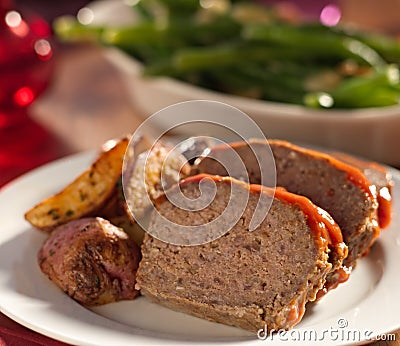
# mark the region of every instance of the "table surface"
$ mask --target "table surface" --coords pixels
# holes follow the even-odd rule
[[[127,132],[131,132],[143,121],[138,112],[130,102],[117,71],[103,58],[98,48],[87,46],[74,46],[60,49],[57,59],[55,77],[52,84],[45,94],[31,107],[30,112],[32,117],[46,132],[48,136],[57,141],[59,150],[53,154],[52,159],[85,150],[97,148],[108,139],[124,136]],[[11,331],[15,334],[39,336],[0,313],[0,345],[14,345],[14,343],[7,343],[7,333]],[[400,345],[400,331],[395,334],[397,341],[379,341],[372,344],[376,345]],[[48,345],[52,343],[59,345],[63,344],[47,339],[41,343]],[[16,170],[14,176],[22,172]],[[19,345],[29,344],[24,342]],[[36,344],[32,341],[32,345]]]

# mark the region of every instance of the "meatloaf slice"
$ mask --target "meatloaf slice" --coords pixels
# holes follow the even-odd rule
[[[340,160],[357,168],[362,171],[370,182],[372,184],[376,186],[378,203],[378,215],[379,225],[381,229],[387,228],[391,222],[392,214],[392,189],[394,184],[391,173],[387,169],[386,167],[375,162],[368,161],[340,152],[330,152],[331,155]]]
[[[285,188],[289,191],[310,198],[315,204],[328,211],[341,228],[344,240],[349,249],[349,254],[344,263],[345,268],[348,273],[356,264],[357,259],[366,253],[379,233],[378,218],[378,205],[375,188],[360,170],[333,157],[324,153],[299,147],[285,141],[275,140],[252,140],[248,142],[239,142],[230,144],[242,159],[248,171],[250,183],[261,183],[260,168],[254,153],[269,144],[275,160],[277,179],[277,185]],[[225,175],[226,171],[218,162],[218,158],[224,155],[227,147],[220,146],[214,148],[209,156],[199,160],[193,170],[195,174],[204,172],[212,174]],[[347,276],[343,270],[336,273],[337,279],[331,277],[332,285],[335,280],[345,281]]]
[[[179,208],[162,196],[155,202],[159,213],[153,213],[149,231],[154,234],[163,225],[161,215],[177,225],[189,226],[186,232],[193,232],[193,226],[211,222],[223,212],[229,201],[231,191],[234,186],[247,193],[249,198],[243,214],[230,230],[218,239],[197,246],[179,246],[164,242],[146,234],[142,248],[142,257],[137,274],[137,288],[149,299],[164,306],[202,318],[252,331],[256,331],[266,326],[270,329],[291,328],[300,321],[305,311],[305,303],[316,299],[316,294],[324,284],[327,274],[339,267],[347,251],[339,228],[330,216],[306,198],[289,193],[282,189],[273,190],[259,185],[252,185],[227,177],[219,177],[202,174],[184,180],[171,189],[169,193],[182,193],[189,198],[194,199],[200,196],[199,183],[216,187],[216,194],[211,204],[199,211]],[[253,231],[247,230],[257,202],[273,198],[270,210],[260,226]]]

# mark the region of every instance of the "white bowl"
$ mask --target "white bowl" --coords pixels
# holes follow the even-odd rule
[[[268,138],[276,138],[341,150],[394,166],[400,166],[400,106],[351,110],[320,110],[310,109],[302,106],[270,102],[235,96],[209,90],[170,78],[146,78],[141,76],[142,66],[138,61],[117,49],[107,48],[104,53],[111,63],[120,71],[133,104],[144,116],[148,116],[169,105],[184,101],[200,99],[220,101],[236,107],[254,119]],[[175,120],[170,118],[164,120],[166,125]]]
[[[202,88],[169,78],[142,78],[142,66],[138,61],[119,50],[114,48],[105,48],[105,55],[121,73],[133,105],[143,116],[149,116],[165,107],[179,102],[198,99],[220,101],[236,107],[247,114],[255,120],[268,138],[277,138],[340,150],[351,153],[394,166],[400,167],[400,106],[351,110],[322,110],[310,109],[302,106],[270,102],[225,94]],[[103,0],[93,2],[89,5],[94,14],[93,24],[118,26],[135,21],[134,11],[127,10],[126,2],[119,0]],[[171,123],[176,123],[176,119],[168,118],[163,125],[167,126]]]

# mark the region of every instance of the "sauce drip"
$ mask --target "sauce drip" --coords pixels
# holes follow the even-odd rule
[[[334,273],[332,278],[328,281],[326,281],[323,288],[317,292],[316,300],[318,300],[322,298],[326,293],[332,289],[336,288],[339,284],[346,282],[349,278],[352,270],[352,268],[348,268],[343,266],[343,267],[338,268]]]
[[[388,187],[383,187],[379,189],[378,198],[378,204],[379,202],[378,211],[378,216],[379,224],[380,228],[384,229],[384,228],[388,227],[391,222],[392,214],[392,200],[390,190]]]

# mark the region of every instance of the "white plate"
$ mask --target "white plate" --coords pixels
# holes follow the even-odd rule
[[[29,328],[59,340],[75,344],[86,345],[180,344],[215,344],[223,341],[228,345],[250,345],[262,343],[255,334],[219,324],[209,322],[163,308],[149,302],[143,296],[136,300],[110,304],[89,310],[81,306],[65,295],[42,274],[36,262],[36,255],[46,236],[29,225],[23,218],[24,212],[43,198],[57,191],[88,167],[95,153],[84,153],[60,160],[38,169],[14,181],[0,190],[0,311]],[[286,343],[301,335],[323,338],[324,343],[341,344],[352,344],[366,341],[366,337],[387,333],[400,328],[400,277],[397,272],[400,261],[400,213],[396,212],[391,227],[384,231],[368,256],[359,262],[349,281],[327,295],[318,303],[310,307],[301,322],[292,333],[281,336],[276,334],[273,341]],[[394,191],[394,211],[400,203],[400,172],[392,170],[396,184]]]

